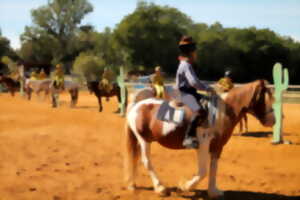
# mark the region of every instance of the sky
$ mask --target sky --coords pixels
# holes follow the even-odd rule
[[[278,33],[283,36],[289,36],[300,42],[300,0],[152,0],[151,2],[161,5],[168,5],[177,8],[192,18],[194,22],[198,22],[212,24],[218,21],[225,27],[234,27],[243,28],[253,26],[260,28],[268,28]],[[0,0],[0,27],[3,36],[9,38],[12,48],[20,48],[20,42],[19,37],[24,31],[25,25],[32,25],[30,10],[46,4],[49,0]],[[114,28],[124,17],[134,11],[136,7],[137,0],[89,0],[94,7],[94,11],[83,20],[82,24],[90,24],[96,27],[96,30],[101,31],[106,27]]]

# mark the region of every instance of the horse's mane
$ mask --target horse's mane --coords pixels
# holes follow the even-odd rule
[[[239,87],[236,87],[229,91],[227,96],[226,99],[226,104],[231,105],[232,108],[236,116],[237,115],[241,112],[241,109],[249,107],[253,101],[255,101],[258,96],[259,92],[263,90],[261,89],[266,89],[267,81],[263,80],[257,80],[252,82],[251,82]]]

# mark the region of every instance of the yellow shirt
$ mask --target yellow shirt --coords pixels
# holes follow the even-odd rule
[[[219,87],[220,86],[222,90],[227,91],[231,90],[234,86],[230,78],[226,77],[223,77],[225,78],[221,78],[218,82]]]
[[[47,75],[45,73],[41,72],[39,75],[39,80],[43,80],[47,78]]]
[[[155,85],[159,85],[163,86],[164,84],[164,79],[161,75],[155,74],[154,74],[152,78],[152,84]]]
[[[32,73],[30,79],[31,80],[38,80],[38,75],[36,73]]]
[[[58,70],[57,68],[54,74],[54,80],[59,83],[63,83],[64,81],[64,71],[63,73],[62,69],[58,68]]]

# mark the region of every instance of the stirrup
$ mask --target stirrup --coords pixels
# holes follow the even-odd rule
[[[183,141],[182,145],[187,149],[198,149],[199,145],[199,143],[196,137],[192,137],[188,136],[190,137],[186,137]]]

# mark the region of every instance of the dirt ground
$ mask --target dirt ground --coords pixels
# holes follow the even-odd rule
[[[112,113],[116,108],[117,104],[115,99],[104,103],[104,112],[99,114],[96,97],[81,91],[78,106],[72,109],[68,105],[69,100],[65,94],[62,98],[62,106],[57,109],[52,109],[49,102],[42,101],[35,97],[30,102],[17,95],[14,99],[7,94],[0,94],[0,200],[115,200],[119,199],[130,200],[154,200],[158,199],[175,200],[191,199],[190,200],[206,199],[207,179],[200,183],[195,191],[184,193],[178,193],[175,188],[180,181],[190,178],[196,171],[195,153],[191,150],[171,151],[154,144],[152,153],[154,166],[166,186],[170,187],[172,192],[170,197],[160,197],[154,194],[149,177],[142,165],[140,165],[137,184],[140,188],[134,193],[123,190],[122,175],[123,132],[124,118]],[[300,199],[300,104],[285,104],[284,109],[285,116],[284,125],[285,139],[292,141],[294,145],[280,145],[274,146],[270,144],[272,129],[263,127],[252,117],[249,121],[249,133],[244,136],[233,136],[223,152],[218,173],[218,184],[220,189],[225,190],[225,200],[277,200]]]

